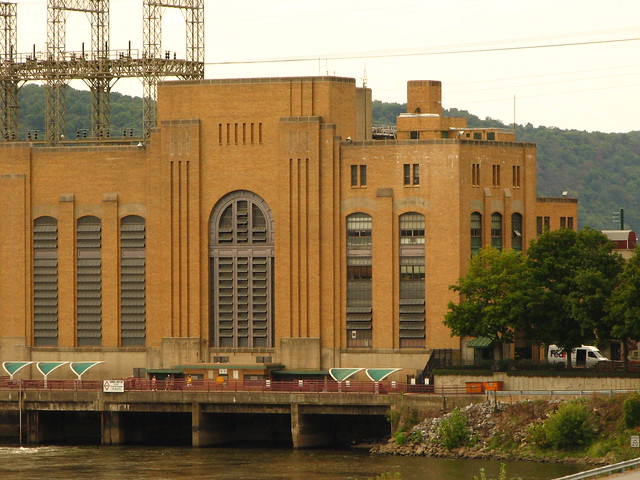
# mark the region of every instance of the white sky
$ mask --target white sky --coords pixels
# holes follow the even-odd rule
[[[624,132],[640,129],[640,0],[224,0],[205,0],[206,78],[332,75],[354,77],[360,86],[366,70],[367,85],[373,89],[373,99],[405,103],[407,80],[441,80],[443,84],[443,107],[464,109],[483,118],[487,116],[511,123],[515,117],[517,122],[590,131]],[[126,49],[130,39],[134,48],[142,49],[142,0],[111,0],[111,49]],[[23,53],[46,50],[46,0],[18,0],[18,50]],[[163,20],[163,50],[177,51],[180,59],[185,57],[185,22],[181,10],[165,9]],[[86,14],[70,12],[67,25],[67,51],[80,50],[83,41],[90,46],[90,26]],[[122,79],[113,90],[132,95],[141,95],[141,86],[137,80]],[[302,58],[307,61],[233,64],[221,63]],[[564,47],[522,48],[533,46],[595,42],[603,43]],[[496,51],[450,53],[480,49],[507,49]],[[81,82],[73,87],[84,88]]]

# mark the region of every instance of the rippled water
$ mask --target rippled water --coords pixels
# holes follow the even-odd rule
[[[0,479],[90,479],[94,480],[109,479],[240,479],[263,480],[362,480],[387,472],[400,472],[402,480],[472,480],[484,466],[489,474],[497,476],[500,463],[477,460],[458,460],[415,457],[371,456],[364,450],[307,450],[240,448],[140,447],[136,446],[98,447],[64,446],[44,447],[0,447]],[[539,464],[527,462],[507,462],[508,477],[520,477],[524,480],[546,480],[577,472],[586,468],[573,465]]]

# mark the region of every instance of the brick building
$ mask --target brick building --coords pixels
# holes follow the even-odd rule
[[[522,249],[545,228],[576,227],[576,199],[536,199],[536,146],[516,142],[512,130],[467,128],[464,119],[442,117],[440,81],[408,82],[408,112],[398,118],[397,139],[372,140],[371,90],[356,87],[354,79],[331,77],[304,77],[167,82],[159,85],[158,126],[144,145],[41,145],[11,142],[0,146],[0,257],[3,268],[0,276],[1,360],[105,360],[100,375],[129,376],[136,367],[156,369],[224,363],[231,365],[279,364],[288,371],[313,372],[335,367],[395,367],[404,369],[401,378],[423,368],[433,348],[460,348],[460,339],[452,337],[442,323],[449,302],[456,299],[448,289],[465,271],[471,254],[482,246]]]

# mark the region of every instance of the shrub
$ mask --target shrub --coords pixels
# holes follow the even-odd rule
[[[457,407],[448,417],[442,419],[438,432],[438,437],[439,441],[447,450],[451,450],[464,444],[469,439],[469,429],[467,425],[467,419]]]
[[[401,446],[406,444],[408,440],[408,438],[405,432],[401,431],[398,431],[393,434],[394,440],[394,441],[397,445]]]
[[[590,443],[594,436],[591,420],[585,402],[581,400],[574,400],[563,405],[544,422],[544,432],[548,446],[559,449],[571,450],[586,446]]]
[[[627,397],[623,404],[623,418],[624,424],[626,428],[634,428],[640,425],[640,396],[635,392]]]

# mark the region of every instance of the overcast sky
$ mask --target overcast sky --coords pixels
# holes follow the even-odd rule
[[[483,118],[488,116],[509,123],[515,122],[591,131],[620,132],[640,130],[640,0],[237,0],[231,1],[205,0],[206,78],[333,75],[352,77],[372,88],[374,99],[405,103],[407,80],[441,80],[443,84],[443,107],[465,109]],[[124,49],[131,40],[133,48],[142,48],[142,0],[111,0],[111,49]],[[46,0],[18,0],[18,51],[46,50]],[[185,21],[181,10],[165,9],[163,20],[163,50],[175,51],[184,59],[185,46]],[[69,13],[67,27],[67,51],[80,50],[83,41],[90,46],[90,26],[86,14]],[[142,88],[137,80],[118,80],[113,90],[139,96]],[[272,59],[290,61],[261,63]]]

